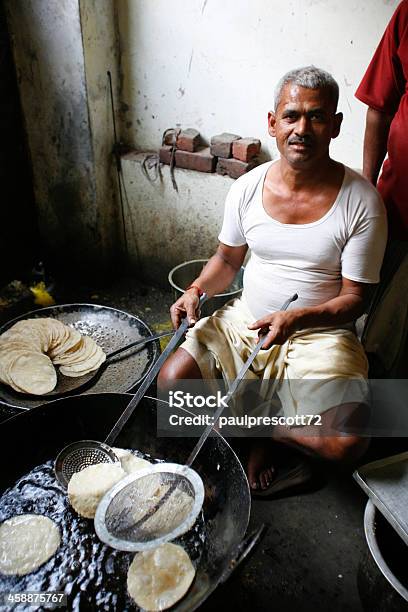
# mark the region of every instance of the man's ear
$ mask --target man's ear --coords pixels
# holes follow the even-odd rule
[[[275,137],[276,135],[275,127],[276,125],[276,117],[275,112],[269,110],[268,115],[268,132],[270,136]]]
[[[332,138],[336,138],[339,135],[341,126],[343,119],[343,113],[339,112],[338,114],[337,112],[334,118],[334,123],[332,135]]]

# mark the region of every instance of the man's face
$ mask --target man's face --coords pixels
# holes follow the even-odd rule
[[[342,117],[341,113],[335,113],[335,108],[327,90],[323,89],[309,89],[290,83],[283,87],[280,101],[276,111],[268,113],[268,126],[270,135],[276,138],[277,146],[280,153],[293,168],[301,169],[315,166],[318,161],[328,157],[330,140],[339,134]]]

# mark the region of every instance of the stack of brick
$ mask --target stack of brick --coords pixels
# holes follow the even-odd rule
[[[202,145],[200,134],[197,130],[190,128],[180,132],[176,140],[175,163],[176,167],[203,172],[214,172],[216,165],[216,159],[210,152],[210,148]],[[167,135],[164,143],[160,149],[159,155],[161,163],[170,164],[172,147],[175,134],[171,130]]]
[[[252,169],[258,164],[257,156],[260,152],[261,147],[261,143],[259,139],[251,138],[242,138],[236,135],[227,133],[224,133],[219,135],[212,137],[210,150],[212,154],[218,156],[218,160],[216,168],[217,173],[230,176],[235,179]]]
[[[252,169],[259,163],[257,159],[261,146],[260,140],[253,138],[242,138],[236,134],[224,133],[212,137],[210,147],[204,146],[201,141],[200,133],[192,128],[180,131],[176,139],[175,131],[171,130],[166,134],[164,142],[159,152],[160,162],[170,165],[173,146],[175,140],[175,166],[181,168],[203,172],[216,172],[222,175],[227,175],[233,178],[237,178]]]

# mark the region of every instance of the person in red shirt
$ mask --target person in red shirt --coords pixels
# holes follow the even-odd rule
[[[382,196],[388,212],[390,237],[408,240],[408,173],[407,169],[408,151],[408,93],[407,89],[408,75],[408,0],[403,0],[397,8],[386,30],[364,76],[355,94],[358,99],[368,105],[364,143],[363,175],[378,188]],[[383,163],[382,174],[376,183]],[[387,159],[383,161],[387,153]]]
[[[368,105],[365,130],[363,160],[363,175],[379,190],[387,209],[389,228],[389,240],[381,275],[381,283],[371,306],[370,324],[367,328],[364,337],[366,349],[377,353],[388,375],[396,375],[404,352],[407,330],[408,297],[404,288],[408,272],[408,93],[408,0],[402,0],[395,11],[355,94],[358,99]],[[394,330],[390,339],[390,329]]]

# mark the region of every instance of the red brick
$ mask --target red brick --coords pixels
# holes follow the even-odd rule
[[[172,145],[173,143],[174,136],[175,132],[175,129],[171,129],[167,131],[166,130],[166,134],[164,138],[164,145]]]
[[[182,168],[204,172],[215,172],[216,158],[210,154],[210,147],[206,147],[194,153],[180,150],[176,150],[175,159],[176,157],[176,166]]]
[[[172,147],[169,145],[163,145],[160,149],[159,154],[159,158],[161,163],[168,164],[170,164],[171,156],[171,151]]]
[[[200,134],[196,129],[190,128],[185,130],[181,131],[178,137],[176,145],[177,149],[185,151],[194,152],[198,150],[201,143],[201,139]]]
[[[227,158],[231,157],[232,153],[232,146],[233,142],[239,140],[241,137],[237,135],[229,133],[221,133],[223,134],[216,135],[211,138],[210,147],[211,154],[218,157]]]
[[[216,169],[216,173],[223,175],[227,175],[235,179],[239,177],[255,167],[258,162],[254,159],[247,163],[233,158],[218,158],[218,161]]]
[[[248,162],[259,154],[261,147],[261,142],[259,139],[251,138],[243,138],[238,141],[234,142],[232,146],[232,153],[233,157],[244,162]]]

